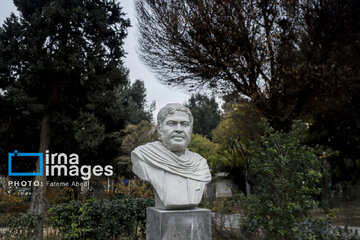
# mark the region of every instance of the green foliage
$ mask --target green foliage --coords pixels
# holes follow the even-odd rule
[[[3,235],[4,239],[11,239],[18,240],[29,239],[31,240],[32,233],[34,232],[34,228],[38,222],[41,218],[40,216],[36,216],[30,213],[20,213],[17,215],[12,217],[8,226],[7,225],[8,228]],[[0,232],[0,237],[2,237],[1,233]]]
[[[143,120],[136,125],[130,124],[124,129],[124,133],[126,134],[122,142],[121,147],[124,152],[130,154],[137,146],[142,145],[146,143],[151,141],[155,141],[157,138],[157,134],[155,128],[155,126],[151,123],[149,121]]]
[[[76,152],[80,157],[83,164],[101,163],[108,164],[121,153],[119,138],[120,132],[128,123],[136,124],[143,120],[151,120],[151,108],[146,110],[146,90],[142,81],[138,80],[131,84],[122,62],[125,55],[123,44],[130,22],[126,19],[119,2],[103,0],[98,1],[82,0],[67,1],[61,0],[31,2],[24,0],[14,2],[19,11],[19,17],[11,15],[0,28],[0,140],[0,150],[3,155],[13,149],[34,152],[39,151],[39,138],[40,122],[44,115],[49,115],[50,135],[47,145],[55,152]],[[5,162],[0,162],[0,172],[6,172]]]
[[[80,149],[93,149],[99,146],[99,144],[103,141],[104,137],[105,127],[103,124],[99,123],[98,119],[95,117],[94,113],[86,113],[80,112],[80,114],[77,120],[75,121],[74,125],[75,131],[74,129],[75,136],[74,136],[79,145]]]
[[[147,121],[152,121],[152,113],[155,109],[155,101],[149,106],[147,106],[146,101],[146,90],[144,84],[144,82],[140,80],[137,80],[123,90],[117,93],[118,102],[124,107],[123,118],[125,115],[127,119],[127,123],[132,124],[139,124],[142,120]]]
[[[120,146],[121,151],[119,156],[114,159],[114,164],[115,162],[117,168],[116,170],[120,176],[128,176],[126,177],[132,176],[131,163],[130,154],[136,147],[158,139],[157,134],[155,130],[155,126],[151,122],[143,120],[137,124],[128,124],[124,130],[122,131],[122,135],[126,134],[122,138],[118,138]]]
[[[58,228],[64,240],[65,239],[118,239],[119,237],[132,239],[136,239],[138,228],[139,226],[144,234],[145,229],[146,209],[154,204],[152,199],[122,198],[124,199],[112,200],[92,200],[84,202],[75,201],[65,204],[57,205],[49,209],[49,215],[54,227]]]
[[[301,222],[306,219],[308,210],[316,208],[319,203],[315,200],[321,189],[319,186],[322,175],[322,168],[319,156],[320,154],[324,157],[324,150],[318,147],[314,148],[309,147],[304,144],[308,135],[308,130],[306,125],[299,121],[294,122],[290,131],[287,133],[280,131],[276,131],[265,121],[263,121],[263,126],[265,133],[258,141],[254,142],[250,157],[250,170],[253,176],[254,188],[254,194],[248,200],[247,213],[246,217],[247,221],[242,228],[245,232],[250,233],[255,229],[257,234],[260,228],[266,239],[294,239],[294,223]]]
[[[240,138],[244,138],[243,134],[237,125],[237,119],[233,118],[230,114],[225,114],[222,118],[219,124],[213,133],[214,141],[219,144],[228,155],[226,165],[231,166],[231,168],[236,168],[244,165],[244,160],[241,155],[241,149],[238,149],[242,146],[235,143],[239,143]]]
[[[229,99],[225,98],[226,101],[224,105],[225,113],[216,129],[213,132],[213,138],[216,143],[220,144],[222,151],[225,155],[227,160],[222,171],[228,172],[228,176],[239,189],[246,191],[248,195],[250,191],[249,187],[248,160],[249,151],[250,153],[252,146],[251,142],[258,138],[262,131],[258,123],[260,119],[261,115],[254,107],[251,103],[243,99],[232,98],[230,102]],[[234,100],[238,100],[233,103]]]
[[[193,134],[191,140],[191,141],[188,147],[191,151],[198,153],[206,159],[212,172],[218,172],[222,170],[227,163],[227,157],[229,157],[223,150],[220,145],[211,141],[205,136],[203,136],[199,134]]]
[[[66,150],[80,154],[83,146],[78,146],[75,136],[74,122],[83,119],[82,114],[87,113],[97,119],[85,126],[90,129],[102,132],[104,127],[107,133],[115,124],[121,129],[123,123],[118,121],[111,111],[116,104],[115,91],[118,86],[122,86],[128,83],[127,73],[122,67],[122,60],[124,53],[122,47],[123,41],[126,36],[126,28],[130,26],[129,20],[125,19],[119,4],[112,1],[100,1],[96,2],[85,0],[64,1],[62,0],[34,2],[20,0],[14,2],[20,13],[18,17],[11,15],[0,28],[0,64],[1,87],[0,103],[6,107],[1,109],[2,118],[7,119],[7,128],[4,134],[9,137],[0,140],[4,143],[3,149],[7,152],[11,149],[23,149],[27,151],[39,151],[39,126],[43,115],[50,115],[51,148],[62,152]],[[77,133],[77,138],[82,140],[94,137],[90,132]],[[96,148],[104,137],[96,136],[93,143],[85,144],[92,148]],[[96,122],[98,126],[87,126]],[[21,131],[16,130],[20,127]]]
[[[212,132],[217,126],[220,120],[220,111],[217,103],[214,96],[210,98],[205,95],[197,94],[193,94],[185,106],[189,108],[194,117],[193,129],[193,133],[203,135],[210,139],[212,138]]]
[[[346,226],[344,228],[337,226],[332,225],[330,221],[325,220],[321,219],[311,219],[311,218],[303,221],[294,225],[293,229],[294,235],[294,239],[301,240],[344,240],[342,239],[351,240],[359,240],[360,236],[358,232],[350,229]]]

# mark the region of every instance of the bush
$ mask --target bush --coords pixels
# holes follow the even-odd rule
[[[305,124],[300,122],[294,122],[291,130],[287,133],[280,131],[274,131],[267,122],[263,122],[263,128],[266,132],[258,141],[254,143],[249,156],[250,170],[254,184],[254,194],[247,199],[246,220],[243,224],[242,229],[243,233],[250,238],[253,234],[253,239],[259,239],[259,237],[266,239],[295,239],[294,224],[305,220],[309,209],[313,209],[317,207],[318,203],[315,199],[321,190],[319,186],[322,175],[321,159],[318,157],[325,152],[320,147],[312,148],[305,145],[307,134],[307,128]]]
[[[119,237],[131,239],[136,239],[139,228],[141,233],[145,233],[146,208],[154,205],[153,199],[136,199],[131,197],[115,200],[89,200],[85,202],[75,201],[65,204],[61,204],[49,209],[49,213],[52,224],[59,230],[64,240],[65,239],[119,239]]]
[[[294,235],[294,239],[303,240],[303,239],[308,240],[312,239],[321,240],[359,240],[360,238],[359,233],[352,230],[347,227],[342,228],[342,227],[332,225],[330,221],[327,220],[311,218],[299,223],[295,223],[293,229]]]
[[[7,239],[18,240],[29,239],[33,232],[35,226],[41,218],[40,216],[36,216],[30,213],[19,213],[11,218],[9,221],[8,228],[2,236],[0,232],[0,239]]]

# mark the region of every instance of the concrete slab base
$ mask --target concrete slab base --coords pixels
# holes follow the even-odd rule
[[[192,210],[164,210],[153,207],[147,208],[146,233],[146,239],[149,240],[212,240],[211,223],[211,211],[207,209],[200,208],[196,208]]]

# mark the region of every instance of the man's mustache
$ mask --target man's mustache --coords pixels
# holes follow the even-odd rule
[[[185,138],[185,135],[183,134],[175,134],[171,135],[171,138],[182,137],[180,138]]]

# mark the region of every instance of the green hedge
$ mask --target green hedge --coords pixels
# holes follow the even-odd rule
[[[119,237],[131,239],[136,239],[139,229],[143,234],[145,230],[146,208],[154,205],[153,199],[146,199],[124,198],[125,199],[109,200],[89,200],[85,202],[75,201],[69,203],[57,205],[49,209],[49,216],[54,227],[58,229],[63,239],[119,239]]]

